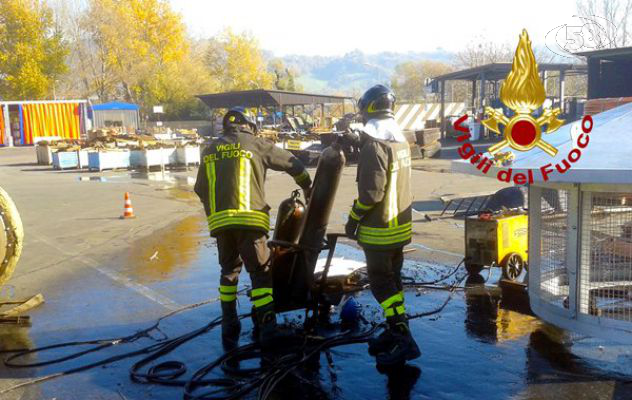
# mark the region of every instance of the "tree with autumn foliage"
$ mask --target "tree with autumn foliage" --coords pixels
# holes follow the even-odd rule
[[[14,100],[42,99],[50,95],[55,84],[55,80],[63,74],[66,70],[65,58],[67,54],[67,49],[62,38],[61,32],[55,27],[51,10],[44,2],[37,0],[0,0],[0,98]]]
[[[303,90],[302,86],[296,82],[297,74],[296,70],[285,65],[282,59],[278,58],[268,61],[268,69],[273,75],[273,85],[274,89],[298,92],[304,91]]]
[[[210,40],[206,54],[206,65],[211,76],[218,79],[220,89],[225,91],[234,90],[243,90],[263,88],[272,88],[274,81],[273,74],[268,71],[266,61],[256,39],[250,33],[235,33],[227,28],[224,32]]]
[[[159,104],[164,106],[167,117],[177,118],[199,111],[201,105],[193,96],[198,91],[204,92],[214,90],[217,86],[206,70],[203,63],[204,48],[188,38],[185,26],[180,15],[173,11],[167,0],[88,0],[86,9],[61,7],[57,11],[63,17],[66,34],[72,42],[72,52],[70,58],[71,72],[65,80],[67,91],[81,97],[97,96],[101,102],[118,99],[138,104],[146,111]]]
[[[425,89],[427,79],[453,71],[452,67],[444,63],[426,60],[416,61],[407,62],[397,65],[391,79],[392,86],[399,100],[411,102],[417,102],[425,100],[429,94]]]
[[[228,29],[208,40],[193,40],[188,36],[181,16],[173,10],[167,0],[48,0],[55,4],[56,15],[72,50],[68,58],[70,70],[61,84],[65,95],[78,98],[98,97],[101,102],[118,99],[139,104],[147,113],[153,105],[164,105],[166,118],[182,118],[203,117],[208,111],[194,95],[224,91],[262,88],[284,88],[290,90],[300,90],[300,86],[295,83],[296,73],[279,62],[269,64],[255,39],[250,33],[235,33]]]
[[[116,84],[111,88],[127,101],[144,104],[149,100],[155,102],[163,102],[167,96],[169,80],[178,70],[178,65],[185,61],[189,49],[184,26],[179,15],[172,11],[168,2],[161,0],[90,0],[88,10],[83,19],[83,27],[89,34],[93,50],[100,56],[99,62],[103,64],[103,68],[110,73]]]

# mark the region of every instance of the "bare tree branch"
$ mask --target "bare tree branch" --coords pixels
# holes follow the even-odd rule
[[[624,47],[628,45],[632,42],[631,29],[632,31],[632,23],[629,18],[632,11],[632,0],[576,0],[576,6],[578,15],[585,23],[584,27],[590,34],[596,48],[601,48]]]

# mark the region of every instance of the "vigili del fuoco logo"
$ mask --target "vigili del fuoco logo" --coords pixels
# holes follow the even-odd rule
[[[557,117],[561,114],[560,108],[543,108],[539,116],[533,116],[534,112],[542,107],[546,99],[545,87],[539,76],[538,68],[527,32],[523,30],[513,59],[512,68],[500,89],[500,100],[513,112],[512,116],[506,116],[501,108],[484,107],[488,118],[482,121],[483,125],[495,133],[503,135],[503,140],[487,148],[491,159],[481,153],[477,154],[473,146],[469,143],[470,133],[469,128],[462,125],[468,116],[464,115],[454,123],[455,130],[465,133],[456,139],[464,144],[457,150],[463,160],[468,160],[486,175],[493,164],[500,166],[509,166],[515,157],[511,150],[523,152],[529,151],[537,147],[552,157],[557,155],[558,149],[546,141],[543,136],[557,130],[565,122]],[[576,145],[561,162],[555,164],[549,163],[539,168],[543,181],[547,181],[550,174],[556,170],[560,173],[564,173],[570,169],[572,164],[581,159],[582,149],[586,148],[589,142],[589,134],[593,126],[593,119],[586,115],[581,122],[582,133],[578,136]],[[533,172],[512,174],[512,168],[499,170],[497,178],[504,182],[513,182],[518,185],[533,183]],[[500,151],[506,148],[510,148],[505,152]],[[501,124],[504,128],[501,133]]]

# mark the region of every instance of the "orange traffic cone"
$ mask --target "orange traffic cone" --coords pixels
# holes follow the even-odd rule
[[[125,192],[125,198],[124,213],[120,218],[120,219],[124,219],[135,218],[135,215],[134,215],[130,197],[129,192]]]

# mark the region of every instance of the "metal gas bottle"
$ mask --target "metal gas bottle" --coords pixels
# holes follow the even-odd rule
[[[299,189],[292,192],[291,197],[281,202],[278,209],[273,237],[273,240],[283,241],[293,243],[297,243],[298,241],[302,220],[305,213],[305,204],[299,199],[300,195]]]
[[[313,183],[310,197],[305,208],[304,214],[300,219],[298,234],[294,229],[293,222],[287,224],[291,229],[286,230],[285,226],[274,234],[274,238],[285,241],[298,241],[298,246],[290,251],[281,251],[273,260],[271,267],[274,283],[273,287],[276,312],[279,312],[314,306],[312,302],[314,285],[314,271],[319,254],[324,245],[325,236],[336,193],[345,163],[345,157],[338,143],[333,143],[330,147],[326,148],[320,156]],[[284,212],[280,208],[277,225],[281,224],[285,225]],[[289,203],[288,210],[293,205]]]
[[[326,148],[320,156],[312,187],[311,195],[307,207],[300,234],[299,244],[309,249],[304,252],[305,258],[305,266],[308,271],[309,280],[311,279],[320,251],[323,246],[328,224],[336,193],[346,161],[344,154],[338,142],[334,142],[330,147]]]

